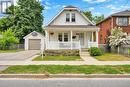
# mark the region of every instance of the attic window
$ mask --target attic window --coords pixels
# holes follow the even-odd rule
[[[67,13],[66,16],[66,22],[70,22],[70,13]]]
[[[71,21],[74,22],[75,22],[75,13],[72,13]]]

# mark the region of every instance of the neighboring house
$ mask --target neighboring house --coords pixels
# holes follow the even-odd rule
[[[122,11],[111,15],[96,25],[100,27],[99,36],[99,44],[106,44],[108,39],[108,37],[110,34],[111,29],[115,27],[121,27],[123,30],[123,32],[127,32],[125,33],[130,34],[130,10],[124,10],[126,11]]]
[[[6,13],[6,9],[12,5],[14,5],[15,2],[13,2],[17,0],[0,0],[0,13],[3,14],[1,13]]]
[[[98,35],[99,27],[98,27],[87,18],[77,7],[71,6],[67,6],[58,13],[47,25],[47,26],[44,27],[45,31],[45,49],[52,49],[56,50],[61,49],[79,49],[83,48],[98,47]],[[40,41],[36,41],[36,37],[35,39],[32,38],[30,43],[30,40],[27,41],[29,42],[25,44],[28,45],[34,45],[33,43],[34,41],[36,46],[37,44],[37,48]],[[24,48],[27,50],[33,48]],[[29,47],[31,46],[26,46]],[[43,44],[42,42],[41,44]],[[40,46],[42,47],[44,46]],[[42,49],[44,48],[40,48]]]

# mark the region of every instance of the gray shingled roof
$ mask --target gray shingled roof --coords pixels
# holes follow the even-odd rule
[[[112,14],[111,16],[130,16],[130,10],[124,10],[126,11],[122,11],[117,13]]]
[[[70,5],[67,6],[63,8],[77,8],[77,7]]]
[[[126,16],[130,17],[130,10],[126,10],[124,11],[118,12],[111,15],[106,18],[97,24],[95,25],[97,25],[108,19],[113,16],[124,16],[128,17]]]

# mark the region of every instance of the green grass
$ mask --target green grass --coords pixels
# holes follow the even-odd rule
[[[130,61],[130,57],[127,57],[122,55],[109,53],[106,53],[101,56],[96,56],[95,58],[101,61]]]
[[[2,74],[69,74],[67,73],[72,74],[130,74],[130,65],[123,65],[111,66],[110,65],[102,66],[104,65],[100,66],[102,65],[97,66],[93,65],[88,65],[76,66],[60,65],[30,65],[26,66],[12,66],[3,71],[0,72]]]
[[[43,58],[40,56],[37,57],[32,60],[35,61],[80,61],[81,60],[80,56],[43,56]]]
[[[16,52],[23,51],[23,49],[18,49],[16,50],[0,50],[0,53],[9,53]]]

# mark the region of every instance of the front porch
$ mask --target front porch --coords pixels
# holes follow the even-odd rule
[[[81,30],[79,32],[79,28],[78,30],[68,30],[66,29],[62,30],[64,29],[60,30],[55,30],[57,29],[53,30],[53,29],[51,30],[47,30],[45,31],[46,35],[46,49],[52,49],[56,50],[63,49],[79,49],[79,50],[83,48],[98,47],[98,31],[93,31],[95,30],[91,31],[89,31],[83,30],[85,31]]]

